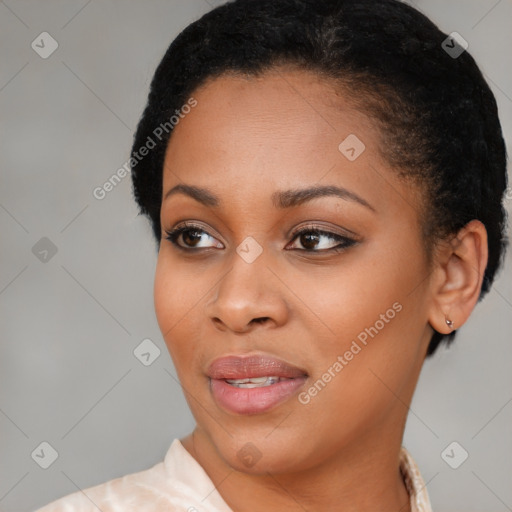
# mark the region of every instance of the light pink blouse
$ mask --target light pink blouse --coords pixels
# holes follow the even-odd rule
[[[233,512],[225,502],[206,473],[196,460],[190,455],[179,440],[174,439],[163,461],[146,470],[128,475],[70,494],[39,509],[35,512],[156,512],[160,511],[187,512]],[[400,457],[400,469],[410,496],[411,512],[432,512],[427,490],[417,466],[408,451],[402,446]]]

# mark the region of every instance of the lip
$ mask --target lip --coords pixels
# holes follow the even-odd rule
[[[284,402],[297,392],[299,388],[303,386],[308,376],[306,371],[277,358],[259,354],[239,356],[234,355],[218,358],[209,366],[207,374],[210,380],[210,390],[216,403],[222,408],[229,412],[237,414],[257,414],[265,412]],[[275,376],[285,379],[268,386],[252,388],[239,388],[229,384],[226,380],[264,377],[267,376]]]

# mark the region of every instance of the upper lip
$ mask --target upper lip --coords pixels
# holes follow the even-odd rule
[[[283,378],[297,378],[307,376],[307,373],[302,369],[277,358],[264,355],[245,355],[243,356],[231,355],[218,358],[211,363],[208,369],[208,376],[213,379],[236,379],[253,378],[269,376],[275,376]]]

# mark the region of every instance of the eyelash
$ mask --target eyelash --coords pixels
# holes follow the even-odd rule
[[[322,253],[341,252],[346,249],[357,243],[357,240],[321,229],[313,225],[309,225],[302,228],[293,234],[292,242],[294,241],[302,235],[308,233],[314,233],[317,235],[325,236],[333,240],[341,241],[338,245],[328,249],[317,250],[311,249],[292,249],[308,253]],[[177,241],[180,235],[188,231],[194,231],[206,234],[213,238],[210,234],[201,227],[193,224],[186,224],[169,231],[165,231],[167,236],[165,238],[171,242],[177,248],[189,253],[197,252],[203,249],[210,249],[213,247],[202,248],[182,247]]]

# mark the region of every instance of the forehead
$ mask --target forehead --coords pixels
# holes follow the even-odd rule
[[[395,180],[394,174],[379,155],[380,134],[374,122],[363,113],[355,109],[336,84],[307,71],[292,69],[276,69],[255,77],[245,77],[229,74],[211,79],[191,94],[198,104],[181,119],[174,129],[166,153],[163,178],[163,195],[180,182],[214,189],[219,196],[228,198],[230,205],[238,201],[241,205],[251,200],[265,200],[272,208],[272,194],[275,190],[294,189],[314,185],[339,185],[356,193],[375,206],[382,202],[383,173],[388,175],[385,181]],[[357,158],[347,158],[346,149],[354,149],[350,155]]]
[[[222,139],[225,144],[232,140],[255,139],[259,136],[263,140],[267,135],[267,142],[277,137],[285,139],[297,140],[298,135],[308,140],[301,139],[303,144],[315,136],[315,142],[329,144],[334,134],[338,138],[349,130],[363,132],[362,136],[369,139],[378,135],[375,125],[367,116],[354,107],[347,93],[342,90],[341,86],[332,80],[327,80],[312,72],[293,68],[275,68],[257,76],[244,76],[232,73],[225,74],[208,80],[192,94],[199,104],[194,110],[188,122],[181,121],[174,132],[197,130],[199,124],[202,133],[210,132],[208,138]],[[225,140],[224,135],[232,135],[229,139]]]
[[[225,162],[231,157],[240,165],[256,159],[263,166],[276,159],[313,164],[319,155],[327,153],[336,159],[340,156],[338,146],[348,136],[355,133],[368,149],[378,143],[379,134],[373,122],[361,112],[353,108],[334,83],[321,78],[310,72],[286,68],[269,71],[260,76],[243,77],[230,74],[210,79],[192,94],[197,103],[196,107],[182,117],[174,129],[167,149],[166,160],[172,160],[176,166],[183,153],[187,153],[186,158],[191,168],[207,154],[212,165],[217,157]],[[194,144],[196,151],[189,151]]]

